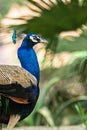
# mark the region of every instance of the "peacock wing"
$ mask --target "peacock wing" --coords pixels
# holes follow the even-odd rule
[[[36,79],[32,74],[28,72],[24,69],[18,66],[4,65],[0,65],[0,85],[4,85],[16,83],[20,84],[20,85],[24,88],[31,86],[31,83],[34,83],[32,84],[37,85],[37,83]]]
[[[18,66],[4,65],[0,65],[0,95],[1,95],[5,96],[18,103],[25,104],[29,103],[29,101],[28,103],[29,99],[34,100],[31,98],[35,96],[35,95],[33,87],[34,89],[34,87],[37,88],[36,85],[37,87],[37,82],[35,77],[24,69]]]

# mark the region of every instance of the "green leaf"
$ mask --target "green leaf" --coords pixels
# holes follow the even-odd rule
[[[87,117],[85,113],[83,108],[80,103],[77,103],[75,106],[76,109],[78,113],[82,119],[86,129],[87,130]]]
[[[40,113],[48,123],[51,127],[55,126],[55,125],[52,115],[51,111],[46,107],[41,107],[43,108],[39,109],[38,113]]]
[[[42,1],[43,4],[38,3],[37,1],[31,1],[33,0],[27,2],[30,2],[37,7],[40,8],[41,12],[39,12],[40,16],[38,17],[34,17],[30,20],[31,19],[26,20],[27,23],[16,26],[18,30],[24,29],[23,32],[26,33],[33,32],[37,33],[41,35],[49,40],[49,44],[48,46],[52,51],[56,52],[57,44],[58,44],[58,40],[55,40],[55,36],[56,38],[60,32],[61,33],[63,31],[75,30],[80,27],[87,22],[87,1],[83,2],[85,1],[80,2],[76,0],[72,0],[69,2],[65,2],[58,0],[57,1],[57,3],[55,3],[50,0],[49,0],[49,4],[46,2]],[[49,5],[49,9],[45,8],[44,3],[47,5]],[[36,11],[34,10],[34,12],[38,12]]]
[[[48,82],[46,86],[44,86],[41,92],[36,106],[36,110],[40,109],[43,105],[45,103],[43,102],[45,97],[46,97],[46,95],[51,88],[56,86],[54,84],[60,80],[58,77],[54,77],[56,78],[53,78]]]

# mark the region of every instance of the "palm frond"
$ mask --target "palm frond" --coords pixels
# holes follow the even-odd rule
[[[37,17],[34,17],[30,20],[26,20],[27,24],[23,24],[16,26],[18,30],[22,28],[24,29],[23,31],[24,33],[33,32],[40,34],[44,37],[48,39],[49,42],[48,47],[55,51],[54,47],[55,48],[57,48],[58,40],[54,41],[56,40],[54,39],[58,39],[58,34],[63,31],[75,30],[76,29],[87,22],[87,1],[83,0],[83,1],[76,0],[72,0],[69,2],[66,0],[66,2],[64,2],[61,0],[56,0],[56,2],[54,3],[50,0],[49,1],[49,3],[43,0],[39,2],[38,2],[34,0],[27,0],[27,2],[29,2],[39,8],[42,11],[38,12],[41,15]],[[31,10],[35,12],[35,9],[31,7],[31,8],[29,7]]]

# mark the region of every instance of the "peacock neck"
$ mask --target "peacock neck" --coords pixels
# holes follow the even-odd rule
[[[34,76],[36,77],[38,83],[39,85],[40,75],[40,71],[38,62],[36,54],[33,48],[29,46],[25,46],[25,41],[23,41],[24,43],[23,45],[23,42],[21,46],[18,50],[18,57],[20,61],[22,67],[25,69]]]

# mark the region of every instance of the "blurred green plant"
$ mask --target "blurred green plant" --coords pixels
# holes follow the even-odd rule
[[[49,3],[43,0],[40,2],[39,2],[32,0],[27,0],[27,2],[25,2],[25,5],[35,13],[39,14],[41,16],[36,16],[31,19],[27,20],[29,19],[26,20],[27,23],[16,26],[13,27],[20,31],[21,31],[25,33],[32,32],[34,32],[40,34],[44,37],[48,39],[49,43],[47,47],[48,48],[49,48],[55,52],[58,45],[58,34],[64,31],[74,30],[80,27],[87,22],[87,1],[85,0],[72,0],[70,1],[66,0],[65,2],[61,0],[56,0],[56,2],[52,2],[52,0],[49,0]],[[29,6],[30,3],[39,8],[39,11],[35,10],[36,9],[32,6]],[[18,18],[20,19],[25,20],[24,18]]]
[[[75,106],[76,110],[80,116],[85,127],[85,130],[87,130],[87,116],[84,111],[84,109],[81,104],[82,103],[77,103]]]

